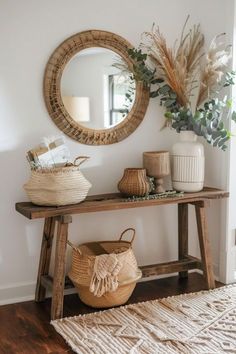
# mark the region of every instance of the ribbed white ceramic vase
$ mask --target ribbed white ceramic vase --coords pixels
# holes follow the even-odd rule
[[[195,192],[199,191],[203,189],[204,181],[205,160],[204,153],[204,148],[202,144],[197,141],[197,135],[192,131],[180,131],[180,141],[173,145],[171,153],[171,168],[173,189],[178,191],[191,192]]]

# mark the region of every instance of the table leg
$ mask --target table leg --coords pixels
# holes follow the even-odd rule
[[[72,222],[71,216],[68,215],[57,218],[58,224],[57,236],[55,254],[55,259],[53,281],[52,299],[51,310],[51,320],[57,319],[63,317],[63,306],[64,294],[65,274],[66,254],[66,250],[68,234],[68,224]]]
[[[54,217],[50,217],[45,219],[44,226],[42,242],[41,247],[41,251],[39,264],[38,271],[37,282],[35,296],[35,301],[38,302],[45,300],[46,289],[41,283],[41,276],[46,275],[48,275],[50,263],[52,247],[52,243],[54,235],[55,229],[55,219]]]
[[[186,203],[180,203],[182,204],[178,204],[178,259],[181,260],[187,256],[188,254],[188,204]],[[188,276],[188,271],[181,271],[183,272],[179,272],[179,277],[182,278],[187,278]]]
[[[207,223],[205,209],[206,204],[204,201],[202,202],[195,203],[195,207],[197,223],[199,241],[202,261],[203,270],[207,283],[208,289],[212,289],[215,288],[215,282],[213,270],[213,265],[210,247],[208,235]]]

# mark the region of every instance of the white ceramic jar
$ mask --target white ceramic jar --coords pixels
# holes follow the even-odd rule
[[[180,131],[180,141],[173,145],[171,152],[171,169],[173,189],[180,191],[189,192],[193,192],[202,191],[204,184],[204,165],[205,167],[204,149],[203,145],[197,141],[197,135],[192,131]]]

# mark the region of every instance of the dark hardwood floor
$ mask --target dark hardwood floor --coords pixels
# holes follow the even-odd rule
[[[42,354],[73,353],[61,337],[58,335],[50,324],[50,299],[42,303],[36,303],[33,301],[2,306],[0,308],[0,354]],[[195,292],[201,290],[206,289],[206,285],[202,276],[197,273],[190,273],[188,279],[183,279],[179,280],[178,277],[172,277],[151,281],[143,282],[138,284],[128,303],[132,303],[160,298],[183,293]],[[64,316],[72,316],[81,313],[86,313],[96,311],[84,305],[83,305],[76,294],[65,296],[64,311]],[[217,287],[223,284],[217,283]]]

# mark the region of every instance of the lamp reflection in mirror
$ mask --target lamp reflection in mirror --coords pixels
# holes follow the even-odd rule
[[[77,122],[86,122],[90,121],[90,108],[89,97],[68,96],[63,96],[62,99],[64,105],[70,116]]]

